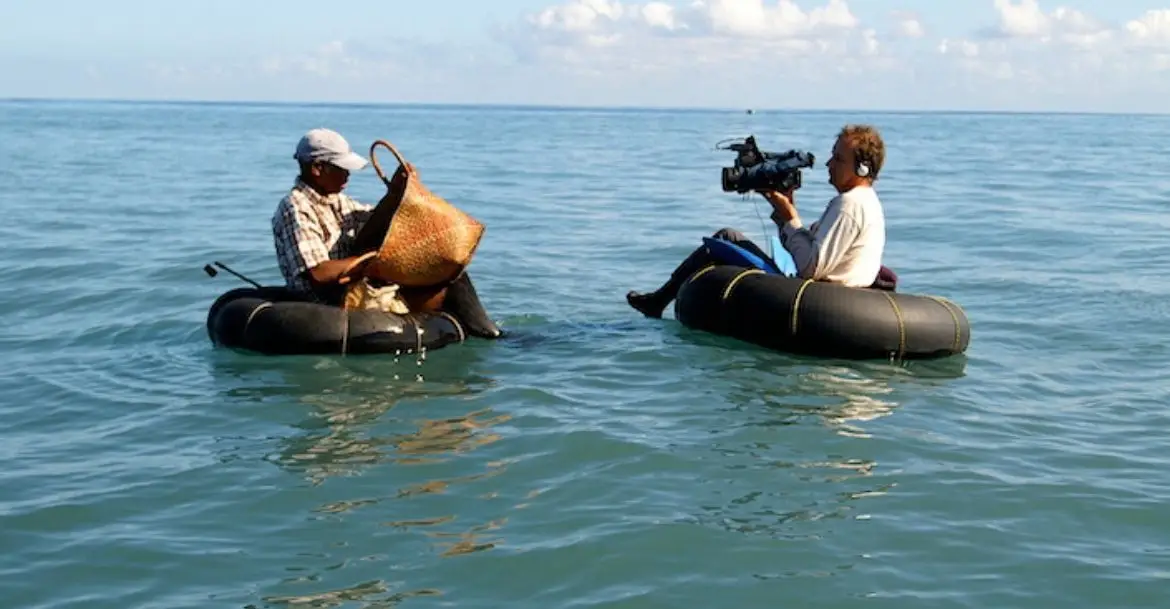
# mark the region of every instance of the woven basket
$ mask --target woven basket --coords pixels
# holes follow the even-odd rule
[[[470,263],[486,229],[483,224],[427,189],[397,150],[385,140],[376,140],[370,147],[370,158],[377,175],[387,186],[387,192],[357,236],[355,249],[359,252],[377,251],[376,255],[366,270],[366,276],[407,287],[436,286],[446,284],[457,278]],[[401,165],[391,180],[386,177],[377,160],[375,150],[379,144],[388,148]]]

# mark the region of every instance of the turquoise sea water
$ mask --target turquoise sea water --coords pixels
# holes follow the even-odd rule
[[[1170,586],[1168,384],[1170,176],[1164,159],[1170,116],[768,113],[438,107],[2,102],[3,309],[0,456],[0,586],[4,607],[35,609],[249,607],[665,608],[669,607],[1076,608],[1164,606]],[[729,225],[762,239],[766,204],[718,192],[719,138],[755,133],[767,149],[807,148],[827,160],[835,131],[846,121],[873,121],[888,139],[889,160],[879,185],[890,231],[886,263],[900,273],[900,290],[943,295],[963,305],[974,329],[967,357],[908,365],[795,358],[686,330],[672,320],[645,320],[624,305],[626,290],[654,288],[702,236]],[[418,356],[263,358],[211,349],[204,328],[206,308],[220,292],[243,285],[225,273],[212,280],[200,268],[215,259],[266,283],[278,280],[268,218],[293,179],[292,149],[302,132],[317,125],[338,129],[363,152],[374,138],[388,138],[416,166],[429,187],[485,221],[489,229],[472,269],[482,299],[504,327],[540,340],[471,343]],[[810,222],[831,195],[821,166],[807,174],[796,204]],[[384,188],[371,171],[354,176],[349,193],[376,202]]]

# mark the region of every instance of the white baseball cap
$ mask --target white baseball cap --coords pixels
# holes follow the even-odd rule
[[[337,132],[329,129],[319,128],[308,131],[298,142],[294,158],[303,163],[326,162],[346,170],[353,172],[362,170],[368,163],[367,159],[353,152],[348,142]]]

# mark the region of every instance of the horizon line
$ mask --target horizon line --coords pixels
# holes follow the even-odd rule
[[[812,113],[939,114],[1054,115],[1134,116],[1169,116],[1170,111],[1064,110],[1033,109],[1029,110],[958,108],[869,108],[828,107],[822,108],[800,107],[737,107],[713,105],[679,106],[623,104],[562,104],[527,102],[482,102],[422,101],[296,100],[169,98],[15,96],[0,96],[0,103],[42,102],[53,103],[97,103],[120,104],[236,106],[287,106],[455,108],[541,110],[643,111],[690,112],[706,113],[715,112],[735,112],[747,114],[772,113]]]

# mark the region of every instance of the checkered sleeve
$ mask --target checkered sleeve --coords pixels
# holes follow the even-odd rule
[[[329,253],[325,243],[324,234],[318,220],[302,208],[293,204],[286,200],[281,206],[273,225],[274,240],[281,266],[289,271],[292,276],[297,276],[321,263],[329,260]]]

